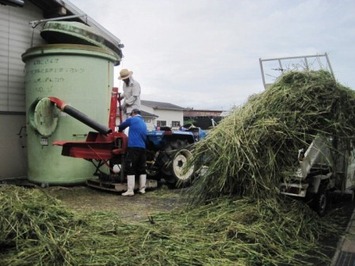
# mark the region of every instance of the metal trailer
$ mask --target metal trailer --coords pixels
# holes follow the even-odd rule
[[[298,155],[299,167],[293,175],[286,178],[280,185],[280,193],[286,195],[306,200],[317,213],[322,216],[326,213],[330,202],[330,196],[335,194],[350,195],[352,199],[354,198],[355,178],[355,138],[328,137],[317,135],[307,149],[300,149]]]

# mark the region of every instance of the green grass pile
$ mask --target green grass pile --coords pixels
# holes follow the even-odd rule
[[[297,202],[277,202],[277,199],[269,199],[262,202],[247,198],[240,199],[226,198],[217,199],[209,204],[154,215],[145,221],[133,223],[122,222],[113,212],[93,212],[82,216],[65,208],[60,201],[53,199],[42,190],[6,186],[0,188],[0,201],[2,205],[0,212],[1,235],[0,250],[0,265],[174,265],[312,265],[311,261],[314,260],[323,265],[329,263],[329,258],[322,254],[317,242],[320,236],[335,231],[325,222],[314,218],[312,213],[306,209],[302,212],[296,211],[303,207]]]
[[[0,265],[34,265],[38,262],[43,265],[60,265],[70,258],[70,252],[67,243],[68,239],[72,237],[81,221],[74,218],[74,214],[62,207],[59,201],[38,190],[28,190],[23,188],[10,186],[5,186],[0,188],[0,206],[1,211],[0,222],[0,247],[1,251],[0,260]]]
[[[298,165],[297,155],[300,148],[307,148],[317,134],[338,136],[339,137],[353,136],[355,131],[355,95],[354,91],[337,83],[330,73],[323,71],[312,71],[308,72],[290,72],[285,74],[276,82],[262,93],[253,96],[242,106],[236,109],[228,116],[222,120],[218,126],[212,129],[205,139],[197,143],[194,153],[194,162],[198,168],[207,164],[204,175],[197,179],[189,192],[191,196],[192,201],[203,202],[208,199],[218,197],[222,194],[234,194],[245,195],[260,198],[275,196],[279,182],[284,179],[294,171]]]

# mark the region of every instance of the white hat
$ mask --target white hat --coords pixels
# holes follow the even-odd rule
[[[134,72],[127,70],[129,69],[123,69],[120,71],[120,75],[118,79],[123,80],[124,80],[130,77],[133,73]]]

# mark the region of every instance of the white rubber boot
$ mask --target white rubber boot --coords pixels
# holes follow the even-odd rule
[[[141,174],[139,177],[139,193],[144,194],[145,194],[146,184],[146,174]]]
[[[123,193],[122,192],[122,196],[132,196],[134,195],[135,179],[135,175],[128,175],[127,178],[127,191]]]

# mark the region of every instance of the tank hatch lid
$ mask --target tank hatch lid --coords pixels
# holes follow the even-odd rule
[[[110,50],[116,54],[118,58],[118,64],[122,57],[121,47],[117,46],[113,43],[103,37],[91,27],[79,22],[67,21],[47,21],[43,27],[40,34],[48,43],[53,44],[59,44],[57,43],[66,44],[75,44],[88,45],[95,46]]]
[[[43,98],[41,99],[37,99],[31,106],[29,112],[29,121],[32,127],[41,135],[47,137],[51,136],[57,128],[58,122],[59,113],[57,109],[54,105],[49,98]]]

